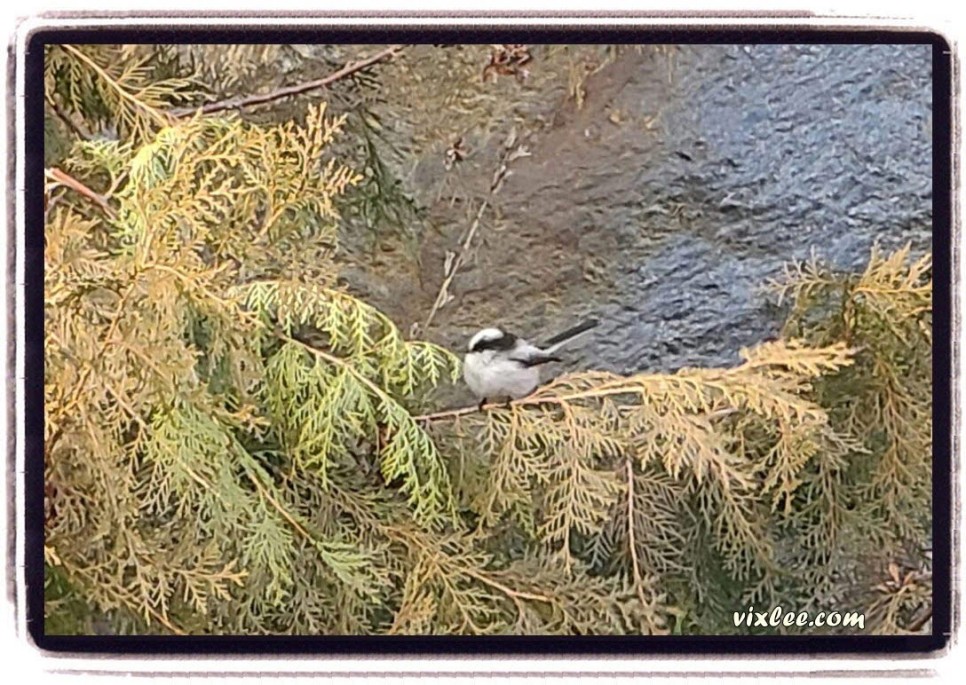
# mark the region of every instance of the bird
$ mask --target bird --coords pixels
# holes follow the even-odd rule
[[[485,328],[476,333],[469,341],[463,363],[463,379],[479,400],[479,409],[490,399],[500,398],[519,399],[532,393],[540,383],[540,366],[548,362],[563,361],[555,353],[564,345],[597,326],[599,322],[594,319],[589,319],[547,339],[542,345],[535,345],[498,327]]]

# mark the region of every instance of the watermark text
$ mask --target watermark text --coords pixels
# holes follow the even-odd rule
[[[735,611],[733,615],[735,627],[793,627],[854,627],[864,631],[865,623],[865,615],[857,612],[820,611],[813,614],[807,611],[786,611],[779,605],[770,610],[760,611],[751,606],[745,611]]]

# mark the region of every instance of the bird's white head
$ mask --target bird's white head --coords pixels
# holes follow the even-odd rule
[[[477,351],[484,347],[488,347],[487,343],[491,344],[497,341],[503,340],[506,336],[505,332],[498,328],[488,328],[481,330],[472,337],[467,347],[469,352]]]

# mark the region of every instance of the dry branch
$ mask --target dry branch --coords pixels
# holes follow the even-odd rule
[[[59,169],[54,167],[45,170],[45,176],[49,179],[61,184],[77,192],[92,201],[108,214],[109,218],[115,218],[116,214],[107,202],[105,197],[94,191],[84,184],[68,174]]]
[[[209,103],[199,108],[178,108],[170,110],[170,114],[178,118],[199,114],[209,114],[225,110],[238,109],[274,101],[313,90],[325,87],[336,81],[384,60],[390,59],[400,52],[405,46],[401,45],[393,45],[370,57],[347,65],[341,69],[323,78],[277,89],[267,93],[243,97],[235,97],[220,101]]]
[[[519,157],[530,155],[521,147],[516,146],[516,134],[514,130],[505,144],[505,148],[497,168],[493,174],[489,188],[488,196],[483,200],[467,233],[460,246],[460,250],[446,272],[431,309],[422,327],[423,332],[428,330],[436,314],[449,300],[449,288],[457,273],[463,264],[478,230],[484,213],[489,206],[494,197],[499,191],[509,171],[508,164]]]
[[[81,126],[70,117],[57,103],[53,98],[47,96],[46,100],[54,113],[70,130],[82,140],[89,140],[91,136],[81,128]]]

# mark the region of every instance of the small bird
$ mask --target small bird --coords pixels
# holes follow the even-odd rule
[[[463,365],[463,376],[468,386],[480,400],[480,408],[490,399],[501,397],[519,399],[533,392],[540,383],[539,365],[562,360],[554,354],[562,346],[598,325],[598,320],[590,319],[550,338],[539,347],[499,328],[486,328],[475,334],[469,342]]]

